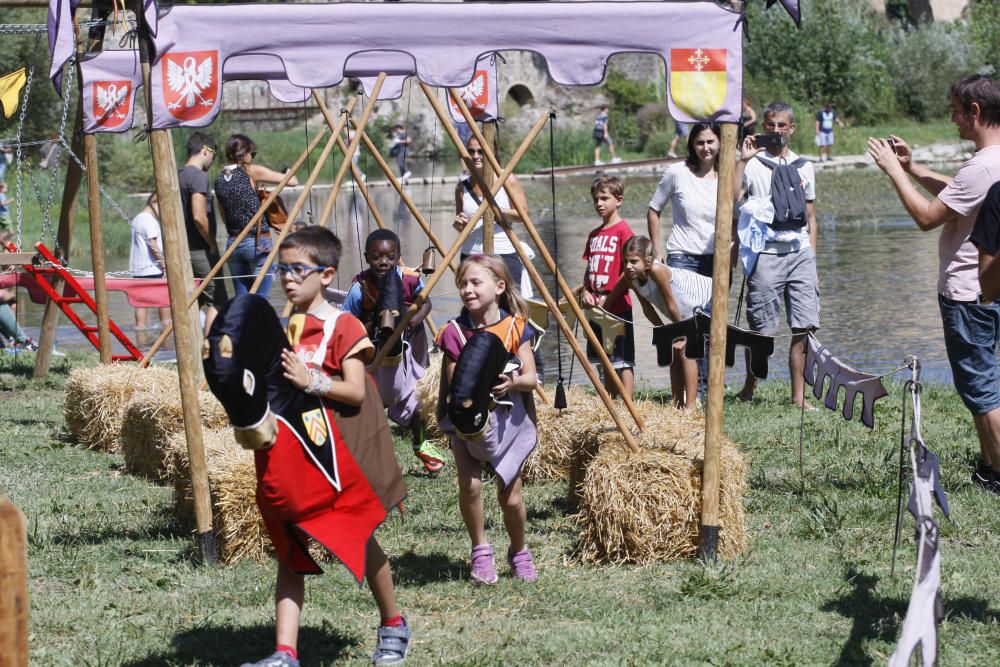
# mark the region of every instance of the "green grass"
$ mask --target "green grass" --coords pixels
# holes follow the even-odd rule
[[[536,585],[516,584],[504,575],[497,586],[476,590],[468,581],[468,541],[458,513],[454,478],[423,476],[404,442],[396,443],[409,491],[405,516],[394,515],[377,534],[392,560],[400,601],[416,631],[409,664],[573,664],[784,665],[883,664],[893,649],[908,602],[915,560],[908,514],[895,579],[890,574],[896,492],[901,388],[895,385],[876,409],[877,427],[873,433],[826,410],[805,417],[805,480],[798,474],[798,412],[786,405],[787,387],[769,382],[751,407],[726,400],[726,429],[748,458],[747,525],[750,548],[737,560],[712,566],[686,561],[643,567],[584,566],[572,558],[576,530],[565,510],[563,483],[527,486],[528,534],[542,577]],[[0,357],[0,486],[28,518],[32,663],[39,665],[232,665],[267,654],[273,647],[273,565],[242,564],[214,570],[197,564],[189,525],[179,524],[170,513],[171,491],[124,474],[119,456],[81,450],[63,436],[61,385],[72,362],[57,363],[49,381],[30,381],[30,358]],[[1000,663],[1000,594],[993,582],[1000,562],[1000,499],[973,488],[968,478],[975,442],[971,421],[950,387],[930,386],[924,393],[924,438],[939,455],[955,522],[942,524],[942,587],[946,618],[941,628],[941,665],[983,665]],[[331,564],[325,576],[309,579],[300,646],[305,665],[366,660],[374,644],[375,609],[368,591],[355,587],[343,568]],[[506,543],[494,498],[487,501],[488,531],[501,552]]]

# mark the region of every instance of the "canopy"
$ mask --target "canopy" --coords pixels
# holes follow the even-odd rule
[[[84,132],[123,132],[133,127],[133,115],[136,93],[142,86],[141,68],[137,52],[133,50],[114,50],[88,55],[80,63],[83,84]],[[261,54],[231,56],[223,65],[222,81],[258,80],[267,82],[271,96],[281,102],[298,105],[310,97],[309,90],[289,83],[281,59],[275,55]],[[496,92],[496,67],[492,56],[485,56],[476,65],[476,79],[462,92],[470,109],[481,120],[489,120],[499,116]],[[395,52],[381,55],[379,62],[390,65],[391,71],[408,73],[388,77],[379,94],[379,99],[394,99],[401,96],[405,79],[414,74],[412,58]],[[359,78],[367,94],[371,93],[376,77],[371,75],[377,54],[364,53],[350,61],[346,76]],[[455,121],[463,120],[457,110],[453,109]]]
[[[269,55],[281,60],[288,82],[303,89],[335,86],[348,76],[416,74],[422,82],[439,87],[464,87],[473,80],[479,58],[497,51],[531,50],[545,59],[553,80],[562,85],[594,85],[603,81],[609,57],[618,53],[652,53],[660,56],[666,65],[668,111],[679,121],[713,120],[738,123],[741,111],[742,37],[739,14],[712,2],[606,1],[590,2],[397,3],[183,5],[160,11],[155,26],[152,90],[153,127],[208,126],[219,111],[227,61],[236,56]],[[73,0],[50,0],[50,29],[54,74],[71,53],[61,36],[66,30],[64,19]],[[147,20],[154,13],[145,2]]]

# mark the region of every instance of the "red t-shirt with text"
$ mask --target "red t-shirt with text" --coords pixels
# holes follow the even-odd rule
[[[601,226],[590,232],[582,258],[588,262],[588,269],[586,273],[585,285],[590,292],[597,294],[605,294],[612,290],[620,277],[623,269],[622,251],[626,241],[635,235],[625,219],[607,227]],[[631,311],[631,300],[628,291],[614,304],[605,304],[604,309],[616,314]]]

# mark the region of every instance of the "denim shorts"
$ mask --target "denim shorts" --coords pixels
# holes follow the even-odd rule
[[[946,350],[953,375],[955,388],[966,407],[975,415],[982,415],[1000,407],[1000,371],[997,366],[996,347],[1000,333],[1000,303],[983,304],[955,301],[939,294],[939,305],[942,318]]]
[[[760,253],[753,273],[747,278],[747,318],[751,330],[768,335],[774,335],[777,331],[780,318],[780,306],[784,304],[788,326],[794,330],[810,330],[819,328],[820,306],[815,255],[811,246],[792,252],[777,254]]]
[[[713,267],[714,255],[710,254],[699,255],[684,253],[668,253],[666,265],[671,268],[679,268],[693,271],[705,277],[713,278]]]

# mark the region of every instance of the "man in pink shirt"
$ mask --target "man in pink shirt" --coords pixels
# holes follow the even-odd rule
[[[951,120],[957,125],[960,138],[974,142],[976,153],[963,164],[952,178],[913,163],[910,147],[901,138],[869,139],[869,154],[890,178],[905,208],[919,228],[924,231],[940,228],[938,296],[943,324],[946,348],[957,392],[972,414],[980,444],[981,458],[972,480],[992,492],[1000,494],[1000,374],[997,368],[995,348],[1000,336],[1000,305],[982,300],[978,270],[979,254],[970,237],[979,209],[991,185],[1000,179],[1000,87],[989,77],[974,75],[954,81],[950,90],[952,111]],[[936,197],[929,200],[920,193],[908,176],[912,176],[923,188]]]

